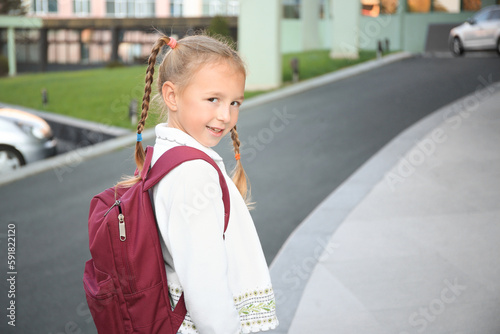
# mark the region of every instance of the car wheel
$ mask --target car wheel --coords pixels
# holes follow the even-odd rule
[[[0,146],[0,174],[4,174],[20,168],[21,166],[25,165],[25,161],[22,155],[16,150],[10,147],[6,146]]]
[[[464,51],[462,44],[462,43],[458,37],[455,37],[452,42],[451,49],[452,53],[456,56],[460,56],[463,55]]]

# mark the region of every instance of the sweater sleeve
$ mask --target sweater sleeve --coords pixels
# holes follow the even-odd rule
[[[187,309],[199,333],[204,334],[214,333],[221,334],[231,334],[240,333],[240,322],[228,281],[228,264],[225,243],[223,239],[224,219],[224,209],[218,175],[215,169],[206,162],[199,160],[184,163],[175,169],[158,184],[154,201],[160,232],[167,248],[172,257],[175,270],[183,290]]]

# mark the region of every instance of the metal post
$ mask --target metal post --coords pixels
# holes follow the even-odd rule
[[[2,52],[4,45],[4,43],[2,39],[3,30],[5,29],[1,28],[0,29],[0,53]]]
[[[117,27],[112,27],[111,30],[112,34],[111,43],[111,62],[115,62],[118,61],[118,57],[119,39],[119,28]]]
[[[16,51],[15,46],[16,48],[15,34],[15,30],[12,26],[7,28],[8,50],[8,54],[9,72],[9,76],[15,76],[17,72],[16,55]]]
[[[40,69],[41,72],[45,72],[47,68],[48,58],[48,29],[46,28],[41,28],[39,32],[39,49],[40,57],[39,61]]]

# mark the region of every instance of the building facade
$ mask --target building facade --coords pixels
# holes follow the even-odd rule
[[[356,57],[359,50],[375,50],[380,42],[390,46],[391,50],[418,52],[424,51],[430,26],[438,24],[459,24],[483,7],[500,3],[500,0],[351,0],[347,1],[327,0],[255,0],[243,2],[234,0],[22,0],[28,9],[27,16],[44,21],[42,29],[15,28],[16,59],[19,63],[80,64],[101,64],[116,60],[126,63],[143,62],[158,35],[152,27],[156,27],[170,35],[181,37],[196,28],[208,26],[210,17],[221,15],[232,20],[232,29],[236,30],[238,17],[245,16],[246,36],[252,36],[259,27],[254,23],[278,25],[279,38],[273,43],[278,45],[280,54],[318,49],[330,49],[332,57]],[[8,29],[0,28],[0,52],[7,56]],[[133,25],[113,30],[111,26],[136,20],[142,22],[135,30]],[[178,24],[178,20],[204,18],[203,22]],[[95,20],[116,20],[106,26],[95,24]],[[71,22],[80,22],[77,28],[67,29]],[[273,13],[266,22],[262,19],[272,8]],[[58,26],[46,23],[64,21]],[[240,7],[250,8],[240,14]],[[82,26],[81,22],[89,22],[88,26]],[[248,53],[255,48],[250,44]]]
[[[357,0],[359,6],[353,6],[354,0],[347,1],[325,0],[282,0],[283,10],[281,24],[281,49],[282,53],[298,52],[310,49],[331,49],[332,40],[337,32],[341,36],[355,32],[351,45],[355,44],[357,49],[364,50],[376,50],[378,41],[388,40],[392,50],[401,50],[413,52],[424,52],[427,34],[429,26],[435,24],[461,24],[476,11],[489,5],[500,4],[500,0]],[[353,8],[359,8],[355,18],[351,15]],[[315,15],[311,22],[311,13]]]
[[[101,18],[105,17],[112,18],[138,18],[155,17],[159,18],[176,17],[190,17],[213,16],[219,15],[226,16],[237,16],[239,11],[239,0],[74,0],[70,1],[66,0],[24,0],[25,5],[27,6],[29,15],[44,18],[77,18],[86,17]]]
[[[99,64],[117,60],[124,63],[144,62],[158,36],[154,27],[178,38],[181,31],[172,28],[182,19],[205,18],[204,23],[190,26],[193,30],[206,27],[209,17],[217,16],[236,17],[239,11],[239,0],[71,0],[24,0],[23,4],[27,10],[27,17],[42,19],[47,29],[16,29],[15,33],[17,62],[21,64],[35,64],[41,61],[50,64]],[[7,55],[7,31],[0,30],[0,52]],[[93,22],[107,20],[105,19],[118,20],[106,27],[96,27]],[[126,21],[128,27],[114,31],[111,27]],[[135,29],[133,21],[146,20],[154,17],[156,25],[149,21],[138,23]],[[76,25],[78,28],[68,29],[63,27]],[[54,27],[54,22],[60,22],[60,28]],[[88,26],[82,26],[82,22],[88,22]]]

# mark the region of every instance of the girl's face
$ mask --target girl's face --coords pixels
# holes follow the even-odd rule
[[[226,135],[236,124],[238,119],[239,108],[243,101],[244,97],[245,75],[228,64],[222,62],[220,63],[203,65],[191,79],[189,84],[180,93],[178,87],[170,81],[165,82],[162,88],[163,97],[169,109],[168,122],[169,127],[178,128],[191,136],[201,144],[207,147],[212,147],[218,144],[222,137]]]

